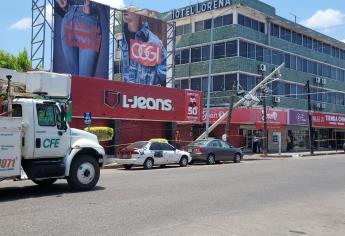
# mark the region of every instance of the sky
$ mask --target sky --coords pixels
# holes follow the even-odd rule
[[[267,0],[261,0],[264,2],[276,8],[276,14],[287,19],[294,21],[294,17],[297,16],[297,22],[308,27],[316,30],[324,34],[345,42],[345,7],[344,0]],[[30,54],[31,29],[31,0],[1,0],[0,15],[0,49],[8,52],[12,54],[16,54],[26,48]],[[133,5],[138,7],[151,9],[162,12],[196,3],[198,1],[192,0],[181,0],[177,1],[163,0],[95,0],[103,3],[107,3],[117,8]]]

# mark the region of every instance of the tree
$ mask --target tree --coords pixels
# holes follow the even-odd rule
[[[11,69],[19,71],[26,71],[30,69],[31,69],[31,62],[28,57],[28,54],[26,49],[23,50],[23,51],[18,54],[18,56],[13,55],[8,53],[3,50],[0,50],[0,68],[4,68]]]

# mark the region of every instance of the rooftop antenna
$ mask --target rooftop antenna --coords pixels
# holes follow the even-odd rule
[[[288,13],[294,17],[294,23],[297,24],[297,19],[302,19],[293,13]]]

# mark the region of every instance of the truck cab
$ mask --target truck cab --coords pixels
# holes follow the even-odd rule
[[[54,183],[58,178],[66,178],[69,184],[73,189],[80,190],[87,190],[91,189],[97,184],[100,173],[100,168],[103,164],[105,153],[103,148],[99,143],[96,136],[88,132],[71,128],[65,120],[65,114],[64,107],[58,103],[51,100],[28,98],[17,98],[13,100],[12,111],[12,117],[22,118],[21,153],[21,163],[23,168],[29,179],[40,185],[46,185]]]

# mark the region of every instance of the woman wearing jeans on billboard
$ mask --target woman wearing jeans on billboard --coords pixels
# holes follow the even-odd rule
[[[145,19],[146,17],[140,15],[126,10],[123,14],[124,30],[124,37],[121,43],[122,55],[122,68],[123,80],[127,82],[150,85],[155,85],[166,86],[166,79],[167,67],[166,62],[167,52],[160,38],[150,30],[148,19]],[[161,24],[162,24],[159,20],[152,20],[151,24]],[[162,35],[167,33],[162,30]],[[156,28],[162,29],[161,25]]]
[[[100,11],[97,5],[87,0],[55,0],[62,10],[64,14],[61,26],[61,35],[62,47],[69,73],[76,75],[92,77],[95,75],[96,68],[98,57],[100,50],[101,40]]]

